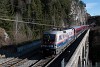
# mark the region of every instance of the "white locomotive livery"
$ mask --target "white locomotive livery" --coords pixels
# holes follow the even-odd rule
[[[86,30],[88,29],[88,25],[84,25],[82,26],[74,26],[68,29],[60,30],[62,31],[58,30],[52,30],[44,32],[43,37],[41,48],[43,53],[47,53],[58,54],[59,53],[64,49],[69,46],[70,43],[78,37]]]

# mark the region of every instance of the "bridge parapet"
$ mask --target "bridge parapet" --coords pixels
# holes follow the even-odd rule
[[[81,41],[79,45],[73,54],[69,61],[66,65],[66,67],[87,67],[88,63],[88,58],[89,48],[89,44],[88,40],[89,36],[89,31],[91,30],[88,30],[85,35]]]

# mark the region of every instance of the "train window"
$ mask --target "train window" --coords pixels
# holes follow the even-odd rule
[[[53,34],[44,34],[43,36],[43,40],[48,41],[48,40],[51,41],[55,41],[55,35]]]
[[[59,39],[60,41],[62,38],[60,34]]]

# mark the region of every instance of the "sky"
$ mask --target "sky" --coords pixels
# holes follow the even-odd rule
[[[86,5],[86,9],[87,11],[91,16],[100,15],[100,0],[82,0]]]

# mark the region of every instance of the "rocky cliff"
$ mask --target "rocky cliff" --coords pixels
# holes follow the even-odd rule
[[[0,28],[0,47],[4,45],[10,45],[10,39],[8,35],[4,29],[2,28]]]

